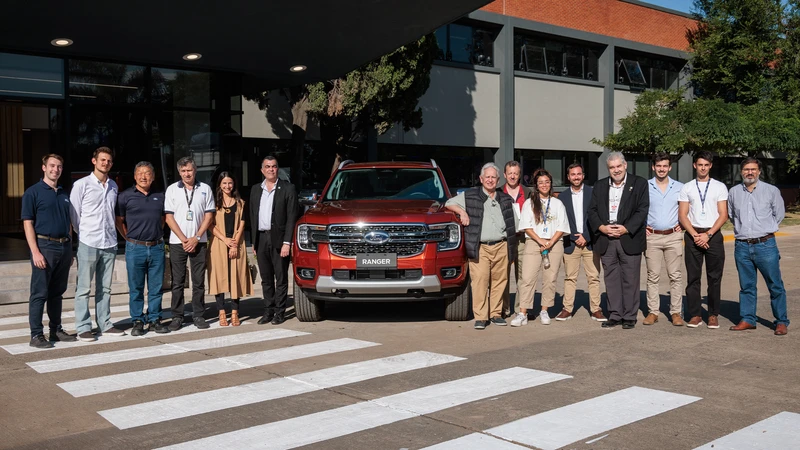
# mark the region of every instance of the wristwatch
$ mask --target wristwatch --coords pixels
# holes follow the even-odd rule
[[[709,239],[712,238],[713,234],[712,232],[708,232],[706,233]]]

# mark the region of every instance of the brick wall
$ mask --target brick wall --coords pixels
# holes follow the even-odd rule
[[[694,20],[689,18],[617,0],[496,0],[481,9],[486,11],[520,18],[629,40],[664,47],[686,51],[688,46],[685,35],[687,29],[694,27]]]

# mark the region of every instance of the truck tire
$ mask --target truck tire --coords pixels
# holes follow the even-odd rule
[[[321,321],[323,317],[324,302],[310,299],[301,289],[295,285],[293,287],[293,294],[296,317],[300,322],[314,322]]]
[[[464,284],[459,292],[457,296],[445,300],[445,319],[448,321],[467,321],[471,312],[471,299],[470,279],[467,277]]]

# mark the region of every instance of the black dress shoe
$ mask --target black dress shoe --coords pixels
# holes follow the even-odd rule
[[[635,328],[636,321],[634,320],[623,320],[622,323],[622,329],[631,329]]]
[[[271,323],[273,325],[279,325],[285,322],[285,319],[283,315],[281,314],[276,314],[272,320]]]
[[[622,322],[623,321],[610,319],[605,322],[602,323],[601,327],[604,328],[612,328],[622,324]]]
[[[275,314],[271,312],[266,314],[259,319],[257,323],[260,325],[266,324],[271,322],[275,316]]]

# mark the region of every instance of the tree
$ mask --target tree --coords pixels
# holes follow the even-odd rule
[[[292,137],[295,160],[301,160],[307,121],[310,115],[319,121],[323,145],[336,153],[335,166],[347,153],[348,146],[367,137],[371,129],[382,135],[396,123],[401,123],[405,130],[422,127],[422,110],[418,106],[419,99],[428,89],[430,82],[430,71],[438,49],[434,34],[429,34],[371,62],[339,78],[282,91],[292,106],[293,123]],[[244,96],[258,102],[262,111],[267,108],[269,91]],[[293,168],[293,179],[299,183],[300,171]]]

